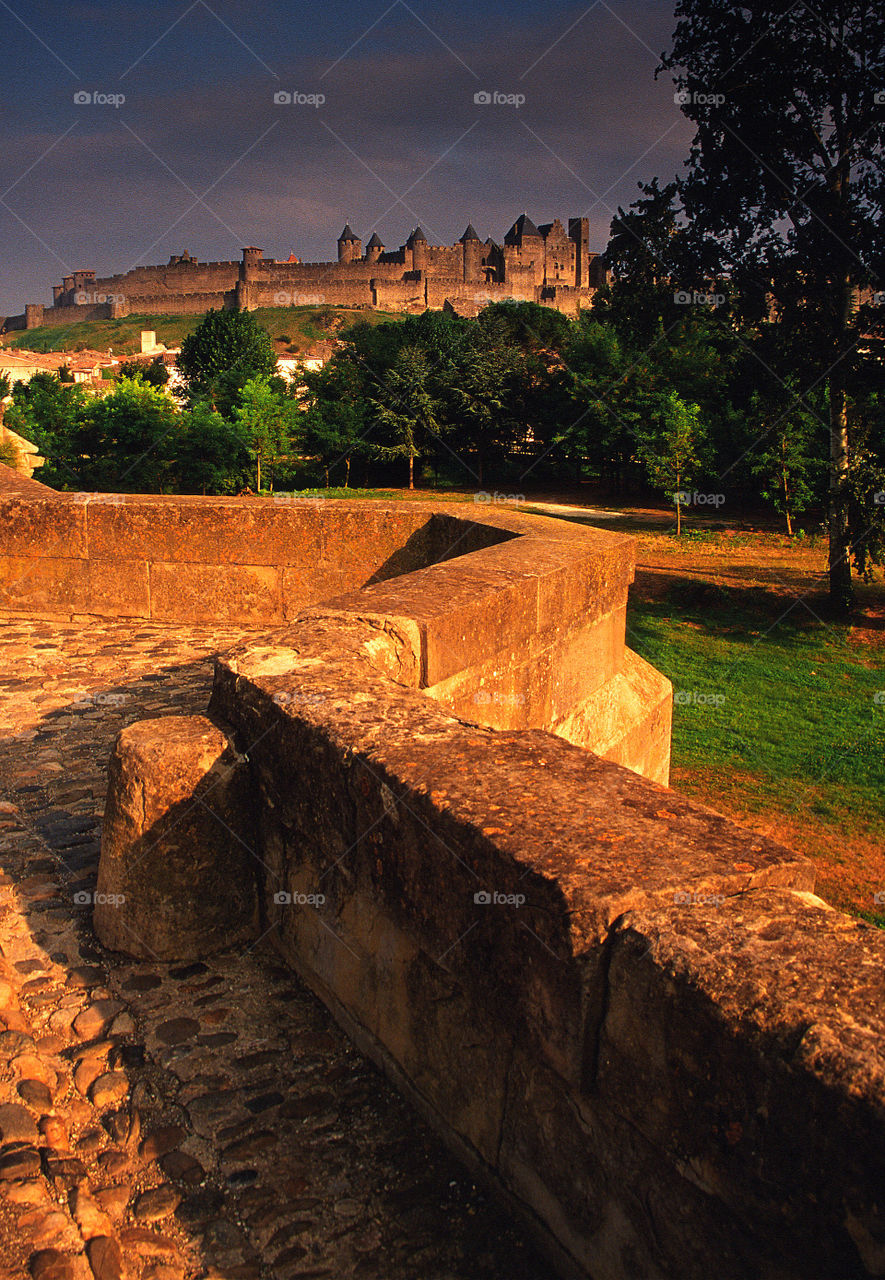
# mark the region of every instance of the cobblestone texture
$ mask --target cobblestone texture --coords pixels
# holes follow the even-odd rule
[[[552,1274],[502,1211],[494,1208],[367,1060],[351,1046],[320,1003],[278,960],[266,940],[251,950],[178,967],[130,961],[101,949],[90,924],[110,747],[121,726],[151,715],[204,712],[211,682],[211,653],[245,638],[239,629],[190,630],[129,621],[72,623],[8,618],[0,621],[0,1124],[0,1280],[210,1280],[288,1280],[295,1277],[363,1277],[367,1280],[552,1280]]]

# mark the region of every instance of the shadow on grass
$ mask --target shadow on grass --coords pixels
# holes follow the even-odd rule
[[[726,636],[732,641],[757,642],[761,633],[775,633],[782,644],[792,637],[804,639],[820,629],[847,631],[847,624],[828,618],[829,607],[824,595],[793,596],[758,585],[733,586],[698,578],[680,576],[656,569],[638,571],[631,595],[631,612],[684,622],[695,630],[701,629],[712,635]],[[640,625],[637,616],[632,625]]]

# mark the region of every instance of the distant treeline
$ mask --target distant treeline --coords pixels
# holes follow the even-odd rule
[[[212,312],[183,345],[180,363],[185,389],[176,400],[152,373],[129,366],[113,391],[101,397],[46,374],[14,387],[6,424],[35,442],[48,459],[41,478],[63,489],[216,493],[342,485],[455,485],[480,490],[503,484],[513,491],[591,479],[617,495],[662,492],[677,506],[701,506],[724,513],[767,502],[790,522],[796,513],[825,504],[828,408],[824,386],[806,392],[802,356],[774,318],[740,319],[727,295],[682,295],[668,286],[614,284],[597,295],[593,307],[574,321],[533,303],[490,305],[475,320],[430,311],[399,322],[350,326],[327,366],[291,386],[276,376],[272,341],[248,313]],[[882,366],[871,351],[863,378],[856,379],[850,405],[856,464],[854,502],[869,509],[885,486]]]

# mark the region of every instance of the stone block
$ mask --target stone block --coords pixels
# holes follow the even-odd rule
[[[151,617],[159,621],[222,622],[250,625],[283,621],[280,576],[278,568],[265,566],[227,564],[151,563],[150,571]]]
[[[89,601],[88,578],[88,561],[84,559],[50,557],[0,556],[0,607],[10,609],[62,615],[86,611]]]
[[[70,558],[78,559],[87,557],[86,520],[86,505],[74,495],[54,494],[45,499],[25,497],[3,496],[0,523],[0,555],[33,557]]]
[[[118,735],[109,766],[109,789],[103,831],[94,916],[95,931],[106,946],[138,957],[169,961],[193,960],[253,937],[257,926],[255,833],[252,825],[248,770],[230,746],[225,735],[206,718],[169,716],[131,724]]]

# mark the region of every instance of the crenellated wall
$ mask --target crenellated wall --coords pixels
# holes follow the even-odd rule
[[[249,310],[257,307],[320,304],[416,311],[457,302],[466,313],[482,303],[476,296],[491,280],[503,299],[535,301],[573,314],[605,277],[598,267],[589,270],[588,219],[570,219],[568,232],[558,219],[542,228],[543,233],[525,234],[514,225],[502,249],[490,240],[483,243],[472,231],[455,244],[434,246],[415,233],[398,250],[386,251],[377,244],[362,253],[362,242],[351,234],[339,242],[339,260],[319,263],[283,262],[264,257],[261,248],[245,247],[240,261],[201,263],[187,252],[173,256],[166,265],[141,266],[121,274],[97,278],[92,270],[74,271],[53,288],[53,307],[29,304],[21,326],[19,316],[6,321],[8,328],[68,324],[67,311],[73,307],[109,306],[111,310],[98,315],[80,314],[79,319],[102,318],[167,311],[193,314],[217,306]],[[570,297],[559,293],[559,284],[569,285],[575,292]]]

